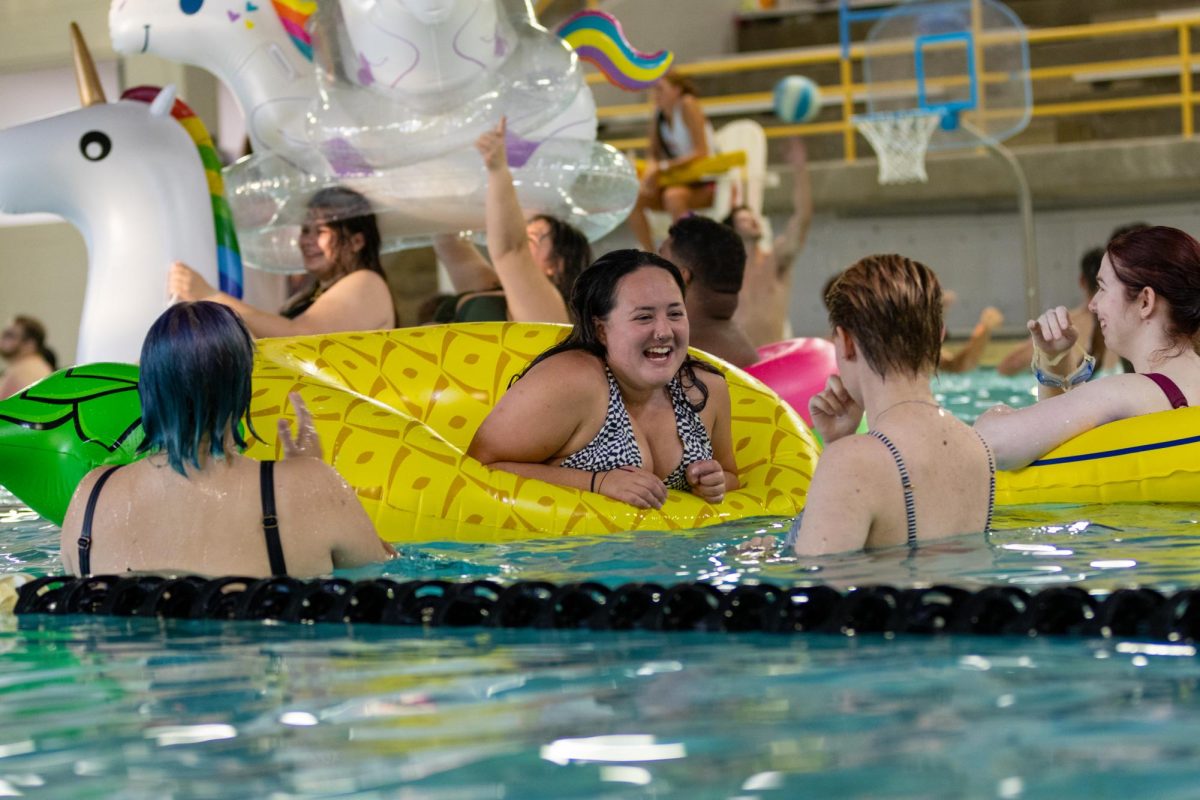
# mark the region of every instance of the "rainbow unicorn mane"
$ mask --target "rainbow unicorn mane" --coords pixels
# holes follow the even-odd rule
[[[306,60],[313,61],[311,36],[307,29],[309,18],[315,13],[317,6],[316,0],[271,0],[272,4],[280,22],[293,43]]]
[[[626,38],[619,21],[609,13],[595,10],[583,10],[572,16],[559,27],[557,32],[576,52],[580,58],[596,66],[610,83],[628,91],[639,91],[649,88],[667,72],[674,60],[674,53],[664,50],[651,54],[645,54],[633,48]]]
[[[212,139],[200,118],[181,100],[175,98],[171,114],[181,124],[195,144],[204,167],[210,194],[217,240],[217,259],[219,279],[219,290],[236,298],[241,298],[243,287],[243,266],[231,211],[225,196],[221,162]],[[149,86],[132,87],[123,93],[121,99],[151,103],[159,93],[160,88]]]

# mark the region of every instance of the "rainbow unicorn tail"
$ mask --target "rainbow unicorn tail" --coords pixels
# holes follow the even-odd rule
[[[171,114],[184,128],[195,143],[204,167],[211,198],[217,242],[217,259],[219,279],[219,290],[235,298],[241,298],[243,290],[243,266],[230,208],[225,198],[221,162],[212,139],[200,118],[184,102],[175,99]],[[137,86],[124,92],[121,99],[134,100],[149,103],[155,99],[161,89],[150,86]]]
[[[618,20],[608,13],[594,10],[583,10],[572,16],[558,28],[557,34],[567,42],[581,58],[597,67],[612,84],[629,91],[638,91],[648,88],[662,77],[673,63],[674,53],[665,50],[649,55],[636,50],[629,44]]]

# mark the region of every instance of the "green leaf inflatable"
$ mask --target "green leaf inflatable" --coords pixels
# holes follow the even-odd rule
[[[137,459],[136,450],[143,438],[138,382],[138,367],[129,364],[99,363],[63,369],[0,403],[0,483],[38,513],[61,526],[71,497],[82,478],[97,466],[129,463]]]

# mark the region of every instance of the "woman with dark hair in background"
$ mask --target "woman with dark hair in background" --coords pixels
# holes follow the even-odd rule
[[[600,494],[643,508],[661,508],[669,488],[690,491],[711,502],[720,502],[726,491],[738,487],[732,441],[730,399],[727,383],[714,367],[687,354],[689,335],[682,276],[674,264],[652,253],[618,249],[600,258],[577,279],[571,299],[575,325],[567,339],[538,356],[513,384],[475,434],[467,453],[489,467]]]
[[[9,397],[52,373],[56,369],[57,361],[55,353],[45,345],[46,333],[44,325],[33,317],[19,315],[14,318],[11,324],[0,333],[0,356],[7,364],[0,381],[0,400]]]
[[[1200,357],[1196,350],[1200,326],[1200,242],[1181,230],[1160,226],[1134,229],[1113,239],[1106,249],[1097,278],[1098,287],[1087,308],[1096,315],[1107,349],[1130,362],[1135,372],[1106,376],[1088,383],[1095,366],[1095,356],[1083,352],[1078,333],[1065,306],[1053,308],[1028,323],[1035,352],[1033,370],[1039,385],[1039,403],[1019,410],[1000,405],[981,416],[975,425],[996,451],[997,463],[1006,470],[1025,466],[1068,439],[1111,421],[1178,408],[1200,402]]]
[[[433,310],[432,322],[504,321],[568,323],[567,299],[576,278],[592,260],[590,244],[582,232],[562,220],[541,213],[526,220],[519,204],[507,158],[504,118],[497,127],[481,135],[476,144],[487,170],[486,229],[490,265],[471,242],[454,235],[436,237],[434,244],[437,257],[445,266],[457,295],[447,297]]]
[[[257,338],[393,328],[395,324],[395,311],[380,262],[381,240],[375,216],[367,199],[356,191],[342,187],[330,187],[317,192],[310,200],[299,243],[305,269],[313,279],[309,287],[289,299],[279,314],[264,311],[216,290],[197,273],[180,261],[172,265],[168,281],[169,294],[180,301],[209,300],[231,307],[242,317],[252,334]]]
[[[651,96],[656,109],[649,133],[650,144],[637,202],[629,217],[629,224],[642,249],[650,251],[656,250],[646,213],[647,209],[664,210],[670,214],[673,222],[694,209],[710,207],[713,203],[715,183],[708,181],[662,187],[658,181],[664,173],[689,165],[716,152],[713,130],[700,105],[695,85],[689,78],[673,70],[666,73],[653,87]]]
[[[141,351],[139,384],[145,437],[138,450],[147,457],[124,467],[100,467],[83,478],[70,503],[61,534],[62,558],[67,571],[80,575],[134,571],[193,572],[211,574],[309,576],[383,560],[394,550],[380,541],[353,490],[320,458],[321,447],[310,416],[297,394],[291,396],[300,431],[293,441],[286,420],[280,419],[279,433],[286,457],[282,462],[257,462],[239,454],[247,443],[240,427],[250,405],[254,343],[244,324],[230,308],[212,302],[181,302],[167,309],[149,330]]]

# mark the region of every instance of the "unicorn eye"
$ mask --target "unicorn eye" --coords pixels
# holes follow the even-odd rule
[[[191,15],[197,13],[201,8],[203,6],[204,0],[180,0],[179,4],[181,10],[184,14]]]
[[[94,162],[102,160],[110,153],[112,145],[111,140],[107,135],[99,131],[90,131],[81,137],[79,145],[82,155],[87,159]]]

